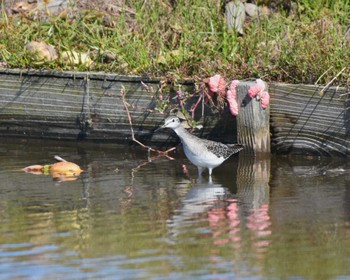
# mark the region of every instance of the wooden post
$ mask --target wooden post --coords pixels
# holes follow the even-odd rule
[[[241,82],[238,84],[236,89],[237,93],[237,99],[239,106],[239,113],[237,117],[237,128],[238,136],[237,134],[238,143],[246,145],[243,154],[253,156],[258,156],[258,154],[270,154],[270,142],[269,119],[269,106],[265,109],[262,108],[261,102],[254,98],[252,99],[248,94],[248,89],[254,85],[255,81],[249,81],[247,82]]]
[[[237,116],[237,134],[238,143],[245,144],[245,149],[240,152],[239,163],[237,178],[237,191],[247,209],[259,209],[268,205],[269,197],[270,158],[270,144],[269,105],[265,110],[262,106],[261,101],[255,98],[251,98],[248,94],[248,89],[254,85],[255,81],[248,81],[238,83],[236,90],[239,109],[239,113]]]

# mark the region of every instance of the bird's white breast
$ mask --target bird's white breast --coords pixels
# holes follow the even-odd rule
[[[197,166],[208,168],[208,167],[213,168],[218,166],[225,160],[224,157],[218,157],[214,154],[210,152],[201,150],[200,146],[190,149],[185,143],[183,146],[185,154],[192,163]]]

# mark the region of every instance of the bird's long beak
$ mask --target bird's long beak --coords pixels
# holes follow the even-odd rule
[[[155,130],[154,129],[154,133],[155,133],[164,128],[164,125],[163,125],[159,127]]]

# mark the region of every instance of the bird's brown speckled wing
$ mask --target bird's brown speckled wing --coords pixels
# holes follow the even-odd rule
[[[205,142],[205,145],[207,149],[218,157],[222,157],[226,159],[227,158],[243,149],[243,146],[239,144],[232,144],[228,145],[221,143],[210,141],[209,140]]]

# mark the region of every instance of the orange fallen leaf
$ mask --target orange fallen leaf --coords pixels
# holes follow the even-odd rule
[[[58,162],[56,163],[51,165],[50,169],[50,173],[55,179],[55,177],[66,176],[77,176],[83,171],[77,164],[70,162]]]
[[[81,174],[83,171],[77,164],[70,162],[65,161],[59,157],[54,157],[57,159],[62,161],[49,165],[33,165],[23,168],[22,170],[27,173],[30,173],[38,175],[43,174],[47,175],[50,174],[55,180],[64,181],[73,180],[77,179],[77,176]]]

